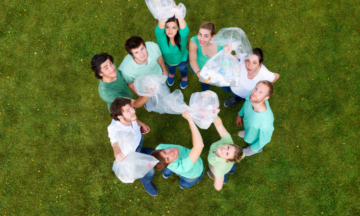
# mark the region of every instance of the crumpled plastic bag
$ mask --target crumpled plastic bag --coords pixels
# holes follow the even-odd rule
[[[162,20],[166,20],[174,16],[174,11],[173,9],[175,5],[175,2],[172,0],[145,0],[147,6],[150,11],[154,17],[155,19]]]
[[[230,53],[224,51],[226,50],[222,50],[215,55],[207,61],[203,68],[201,69],[199,81],[201,82],[221,87],[225,86],[229,86],[234,87],[239,85],[240,83],[241,68],[240,64],[236,58]]]
[[[220,46],[226,46],[231,44],[232,46],[232,50],[234,50],[239,58],[242,58],[244,55],[245,57],[249,54],[252,54],[252,48],[250,43],[244,31],[240,28],[234,27],[230,27],[232,28],[224,28],[219,31],[210,42],[211,43],[216,44]],[[240,60],[244,60],[246,59],[242,59]]]
[[[184,5],[181,3],[180,2],[177,6],[172,9],[173,10],[175,15],[177,19],[184,19],[186,14],[186,9],[185,5]],[[176,15],[175,13],[176,11]]]
[[[128,156],[121,162],[114,160],[113,166],[113,170],[118,178],[124,183],[133,183],[137,179],[143,178],[159,161],[155,157],[141,153],[135,152],[135,149],[132,148],[131,143],[134,137],[130,131],[127,135],[119,132],[116,136],[117,136],[117,140],[120,148],[123,154]]]

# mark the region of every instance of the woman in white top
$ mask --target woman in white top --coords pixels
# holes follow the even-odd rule
[[[240,85],[236,87],[230,87],[227,89],[222,88],[228,92],[232,91],[233,96],[225,101],[224,106],[228,107],[240,101],[244,101],[249,92],[254,88],[259,81],[264,80],[274,83],[279,79],[280,75],[276,73],[271,72],[262,64],[263,60],[263,51],[259,48],[253,49],[253,54],[250,54],[246,60],[240,62],[241,66],[241,74]]]

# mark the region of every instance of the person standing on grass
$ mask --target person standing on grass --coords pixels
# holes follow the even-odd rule
[[[125,49],[127,50],[128,54],[124,59],[118,69],[122,72],[123,77],[131,91],[139,97],[139,96],[135,90],[134,81],[138,78],[145,75],[164,75],[168,76],[168,74],[164,61],[163,57],[158,45],[153,42],[145,42],[141,37],[137,36],[133,36],[127,40],[125,44]]]
[[[186,89],[188,82],[188,71],[189,53],[187,49],[187,44],[188,36],[190,31],[187,24],[183,17],[181,17],[175,13],[175,16],[170,18],[166,21],[167,20],[159,20],[158,24],[155,30],[155,34],[157,41],[162,53],[165,63],[168,67],[169,73],[167,81],[169,86],[173,86],[175,78],[176,68],[180,71],[182,78],[180,85],[181,89]]]
[[[190,128],[192,136],[193,147],[191,150],[187,148],[183,147],[179,145],[167,144],[161,144],[155,148],[157,149],[150,154],[160,161],[154,168],[155,170],[162,171],[163,175],[165,179],[169,178],[175,172],[180,178],[180,189],[190,188],[201,180],[204,174],[204,167],[202,159],[201,160],[200,155],[204,147],[204,144],[200,133],[197,127],[193,121],[188,110],[182,113],[182,116],[188,121]]]
[[[108,134],[114,153],[115,160],[121,163],[127,156],[123,154],[119,146],[116,134],[123,133],[125,136],[129,133],[133,133],[134,137],[131,143],[127,143],[137,152],[140,152],[146,154],[150,154],[154,149],[143,148],[143,137],[142,132],[146,133],[150,132],[150,127],[144,123],[137,119],[136,115],[135,110],[131,105],[131,100],[127,98],[116,98],[110,107],[111,112],[111,116],[113,119],[111,123],[108,127]],[[155,172],[153,168],[142,178],[140,180],[143,185],[145,189],[150,195],[155,196],[158,194],[156,187],[153,185],[152,180]]]
[[[250,156],[262,152],[263,148],[266,144],[270,142],[274,128],[273,124],[274,120],[274,117],[268,101],[274,92],[274,88],[272,83],[268,81],[264,80],[258,82],[253,90],[247,95],[246,100],[244,104],[238,114],[236,122],[237,126],[244,126],[244,130],[239,132],[238,135],[243,138],[248,145],[248,147],[242,149],[246,156]]]
[[[236,168],[235,162],[239,161],[245,157],[245,155],[242,150],[239,146],[235,145],[230,135],[225,128],[221,121],[220,117],[217,117],[214,122],[214,126],[215,126],[221,138],[220,140],[216,142],[211,145],[208,157],[209,166],[210,170],[209,169],[207,173],[210,178],[214,180],[214,186],[217,191],[221,190],[223,186],[228,180],[227,174],[233,174]]]
[[[270,72],[263,64],[263,51],[259,48],[253,49],[253,54],[249,54],[247,59],[240,62],[241,68],[240,85],[236,87],[232,87],[222,88],[227,92],[232,92],[233,96],[226,100],[224,104],[225,107],[228,107],[237,103],[237,102],[244,101],[249,92],[251,91],[260,80],[266,80],[270,82],[275,83],[279,79],[280,75],[276,73]],[[231,48],[225,51],[231,52]]]
[[[118,97],[123,97],[132,98],[132,94],[120,72],[116,68],[113,63],[113,57],[107,53],[104,53],[96,55],[92,58],[91,65],[92,70],[95,72],[95,77],[99,79],[99,85],[98,89],[101,99],[107,103],[108,109],[110,112],[110,106],[113,101]],[[132,106],[136,108],[143,106],[146,101],[147,101],[148,97],[139,97],[138,100],[132,100]]]

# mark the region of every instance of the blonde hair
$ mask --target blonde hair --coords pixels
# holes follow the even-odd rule
[[[229,144],[235,148],[234,157],[233,159],[229,159],[230,162],[238,162],[244,158],[245,156],[245,155],[240,147],[234,144]]]
[[[211,32],[211,36],[215,35],[215,26],[214,22],[204,22],[200,27],[200,29],[205,29],[210,31]]]
[[[271,97],[273,94],[275,90],[274,91],[274,87],[272,83],[266,80],[261,80],[263,81],[260,81],[256,84],[261,83],[269,87],[269,90],[267,96]]]

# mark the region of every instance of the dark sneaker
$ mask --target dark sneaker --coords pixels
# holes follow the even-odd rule
[[[225,101],[224,106],[224,107],[228,107],[233,105],[241,101],[241,98],[233,96],[233,97],[230,98]]]
[[[185,89],[186,88],[188,84],[188,80],[184,81],[182,79],[180,85],[181,89]]]
[[[162,174],[164,178],[164,179],[168,179],[170,177],[167,177],[163,174]]]
[[[148,184],[144,184],[140,181],[143,185],[147,193],[148,193],[152,196],[157,196],[158,194],[157,190],[153,183],[151,182]]]
[[[172,77],[168,77],[167,81],[169,86],[172,86],[174,84],[175,76],[174,77],[170,78]]]

